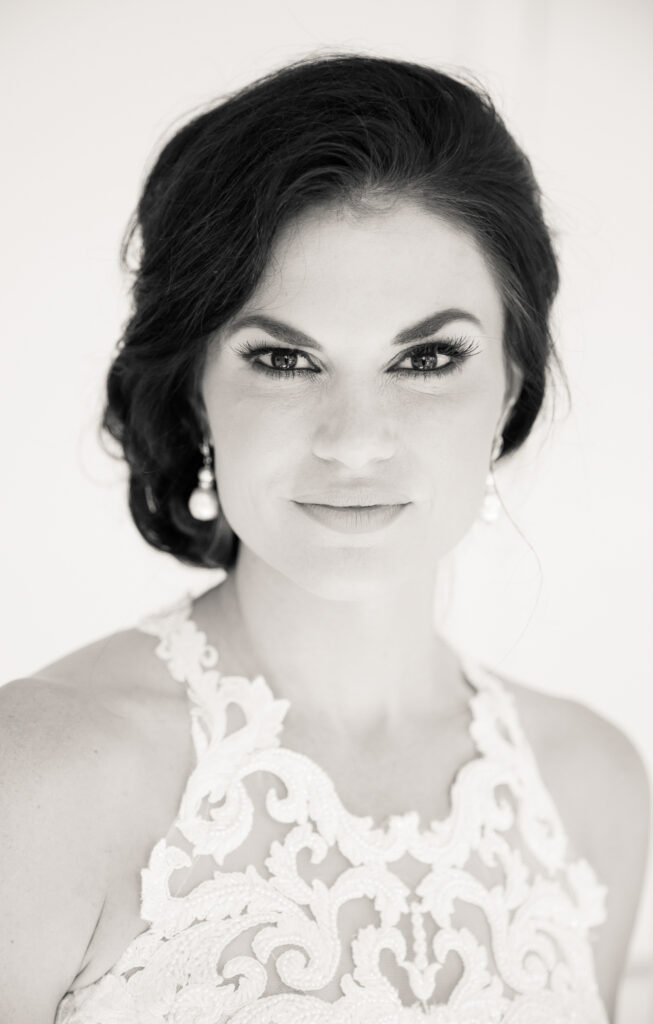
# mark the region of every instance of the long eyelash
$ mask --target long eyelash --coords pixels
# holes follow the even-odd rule
[[[448,375],[452,373],[461,371],[465,362],[469,356],[478,352],[478,346],[473,339],[460,337],[429,343],[410,349],[402,355],[401,361],[412,355],[423,355],[427,356],[441,354],[448,356],[451,361],[445,366],[439,369],[429,371],[405,369],[395,369],[396,374],[412,376],[419,375],[426,380]]]
[[[235,346],[236,351],[241,355],[258,371],[265,373],[270,376],[278,378],[292,378],[298,375],[303,375],[307,373],[315,373],[319,371],[302,369],[298,370],[291,369],[285,370],[280,370],[269,367],[262,363],[255,361],[253,357],[260,354],[267,354],[280,351],[288,353],[301,354],[300,350],[286,347],[278,347],[248,342],[242,343],[244,344]]]
[[[440,369],[427,371],[397,368],[393,371],[400,376],[420,376],[426,380],[432,380],[461,370],[467,358],[478,351],[478,347],[472,339],[461,337],[456,337],[428,343],[410,349],[402,354],[401,361],[412,355],[425,356],[436,356],[442,354],[450,357],[450,362]],[[235,347],[237,351],[258,371],[276,378],[291,379],[298,375],[317,374],[319,370],[305,368],[284,370],[272,368],[254,359],[257,355],[268,354],[279,351],[304,355],[299,349],[246,342]]]

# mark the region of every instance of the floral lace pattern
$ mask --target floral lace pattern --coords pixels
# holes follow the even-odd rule
[[[470,701],[470,732],[479,754],[460,768],[450,789],[450,814],[425,827],[416,811],[391,816],[381,825],[346,810],[328,774],[308,757],[281,745],[280,734],[290,702],[275,698],[264,679],[219,675],[218,653],[191,619],[192,601],[188,595],[179,604],[140,623],[140,629],[159,638],[156,653],[188,691],[196,764],[188,780],[176,819],[167,836],[156,843],[142,873],[141,918],[150,926],[129,945],[113,968],[97,981],[64,996],[54,1024],[423,1024],[608,1024],[595,979],[590,930],[604,922],[606,892],[586,859],[569,860],[566,834],[518,721],[513,698],[490,672],[461,658],[464,675],[476,692]]]

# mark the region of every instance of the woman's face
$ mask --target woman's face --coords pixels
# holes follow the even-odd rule
[[[202,387],[213,443],[218,494],[226,520],[251,555],[313,593],[341,601],[372,597],[411,578],[434,577],[438,560],[458,542],[479,515],[493,441],[508,399],[502,347],[503,307],[497,284],[479,248],[467,233],[411,201],[398,201],[391,209],[357,216],[348,211],[315,210],[293,222],[279,237],[265,275],[250,300],[210,344]],[[325,508],[336,505],[401,506],[359,514]]]

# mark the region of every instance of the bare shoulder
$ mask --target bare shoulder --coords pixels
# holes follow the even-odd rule
[[[651,786],[645,762],[635,743],[620,726],[579,700],[549,694],[502,677],[503,684],[514,697],[520,720],[537,757],[539,766],[560,799],[561,808],[568,808],[568,817],[577,823],[573,831],[581,848],[605,868],[610,866],[610,851],[619,848],[623,834],[622,829],[609,841],[616,825],[626,825],[629,841],[639,838],[644,854],[650,821]]]
[[[14,680],[0,687],[0,841],[3,863],[0,881],[0,901],[3,924],[0,940],[0,1020],[52,1021],[57,1003],[83,969],[116,876],[137,872],[150,849],[172,820],[191,758],[188,725],[182,696],[163,675],[150,674],[142,654],[148,649],[152,658],[153,637],[143,636],[149,647],[129,630],[78,649],[29,678]],[[33,986],[33,963],[40,963],[40,986]]]
[[[45,666],[34,677],[19,684],[21,693],[13,696],[13,701],[24,706],[22,716],[25,722],[53,734],[52,721],[76,722],[73,730],[68,729],[72,744],[79,742],[86,754],[92,746],[104,772],[110,763],[116,762],[114,778],[129,778],[129,789],[121,805],[126,809],[134,805],[144,819],[144,808],[151,808],[156,820],[160,795],[164,810],[161,825],[178,798],[180,781],[187,777],[192,767],[193,757],[186,686],[174,679],[161,659],[154,654],[158,639],[138,629],[128,629],[115,632],[80,648]]]
[[[75,693],[81,703],[112,726],[112,732],[133,748],[135,752],[150,759],[162,752],[173,771],[180,762],[183,771],[190,769],[192,758],[186,685],[173,678],[164,661],[155,655],[158,638],[133,627],[115,632],[76,650],[39,670],[37,681],[53,686],[53,691],[61,689]]]
[[[15,736],[17,742],[32,743],[47,756],[72,756],[74,750],[96,750],[102,757],[112,757],[118,752],[122,758],[130,747],[134,752],[148,750],[151,740],[158,746],[167,727],[175,727],[182,733],[187,730],[187,723],[181,711],[187,705],[184,687],[173,679],[161,661],[154,656],[155,638],[135,628],[113,633],[77,649],[41,668],[31,676],[0,686],[0,723]]]
[[[546,694],[501,677],[505,687],[514,697],[520,720],[534,751],[543,780],[553,798],[569,837],[579,855],[587,859],[606,888],[606,920],[599,931],[593,948],[601,992],[609,1012],[613,1014],[620,982],[626,962],[646,873],[651,830],[651,784],[643,757],[635,744],[622,728],[605,716],[580,701]]]
[[[157,639],[141,630],[134,628],[116,631],[70,652],[36,671],[33,678],[55,684],[61,684],[86,696],[109,711],[130,708],[136,712],[139,702],[178,700],[183,696],[183,688],[172,679],[159,658],[154,656]]]
[[[0,842],[3,864],[0,880],[0,912],[3,922],[0,939],[0,1019],[18,1021],[52,1021],[57,1003],[75,975],[99,917],[110,872],[109,841],[120,819],[108,780],[114,777],[120,790],[124,785],[119,745],[102,713],[72,688],[38,679],[19,679],[0,688]],[[40,985],[33,985],[33,963],[39,963]]]

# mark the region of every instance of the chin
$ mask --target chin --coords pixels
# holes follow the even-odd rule
[[[331,601],[343,602],[363,602],[383,599],[385,595],[424,573],[425,566],[434,563],[429,559],[425,560],[423,550],[419,558],[414,551],[409,555],[398,552],[396,548],[381,549],[372,545],[362,546],[345,546],[287,551],[287,559],[279,556],[283,554],[277,549],[274,559],[268,559],[275,569],[299,587],[316,597]]]

